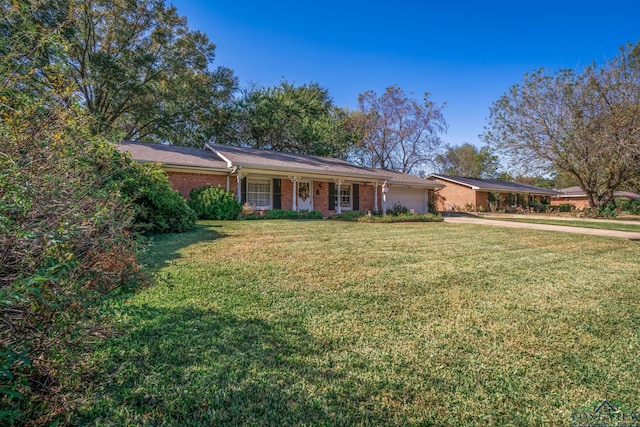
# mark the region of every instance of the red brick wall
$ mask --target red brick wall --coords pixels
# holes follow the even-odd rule
[[[375,190],[373,185],[366,185],[360,184],[359,189],[359,211],[365,211],[369,210],[374,211],[376,210],[374,204],[374,194]],[[380,186],[378,186],[379,196],[379,201],[381,197],[381,191]]]
[[[227,176],[195,173],[175,172],[168,172],[168,177],[173,189],[179,191],[182,196],[187,199],[191,190],[197,188],[207,185],[217,186],[227,189]],[[326,181],[313,181],[313,199],[314,209],[322,213],[326,217],[337,212],[334,210],[329,210],[329,183]],[[370,210],[378,210],[374,205],[374,186],[368,185],[360,184],[359,189],[359,210],[363,211]],[[281,178],[281,208],[285,210],[292,209],[293,184],[291,180],[287,178]],[[237,180],[235,176],[231,176],[229,180],[229,188],[235,195],[237,192]],[[382,197],[381,186],[378,186],[378,203],[380,206]]]
[[[486,211],[490,211],[489,202],[489,193],[487,192],[475,191],[476,195],[475,208],[479,210],[481,209]]]
[[[557,198],[551,198],[551,206],[558,206],[564,204],[572,204],[578,209],[582,210],[590,207],[589,203],[585,197],[564,197],[559,199]]]
[[[178,191],[187,200],[189,196],[189,192],[193,189],[208,185],[221,187],[226,189],[227,178],[226,175],[217,175],[193,173],[175,172],[169,171],[167,174],[173,189]],[[236,180],[233,176],[230,181],[230,188],[235,194],[236,186]]]
[[[327,217],[330,213],[328,206],[328,182],[324,181],[313,181],[313,198],[314,210],[318,211],[322,213],[323,217]]]
[[[475,206],[478,202],[475,191],[468,187],[447,181],[435,180],[439,183],[445,186],[435,192],[436,202],[436,211],[445,211],[454,210],[455,208],[464,209],[466,205],[470,204]]]
[[[286,210],[291,210],[293,205],[293,183],[290,179],[286,178],[281,178],[281,209]]]

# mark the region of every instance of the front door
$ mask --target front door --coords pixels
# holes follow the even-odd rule
[[[297,203],[298,210],[306,210],[310,211],[313,210],[313,203],[312,182],[308,181],[299,181],[298,184],[298,205]]]

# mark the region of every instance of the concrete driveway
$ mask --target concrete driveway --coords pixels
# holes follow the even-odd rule
[[[448,223],[459,224],[469,224],[489,226],[496,226],[514,228],[528,229],[559,232],[573,233],[602,236],[623,238],[627,239],[640,241],[640,232],[632,232],[612,230],[607,230],[587,228],[568,226],[540,224],[506,221],[491,219],[480,218],[471,216],[445,216],[444,221]]]

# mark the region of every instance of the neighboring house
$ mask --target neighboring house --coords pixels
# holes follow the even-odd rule
[[[556,206],[568,204],[572,205],[577,209],[584,209],[590,207],[587,197],[583,190],[579,186],[575,186],[558,190],[559,194],[554,197],[551,202],[552,205]],[[614,192],[614,198],[625,198],[631,200],[640,200],[640,194],[624,191]]]
[[[325,216],[350,210],[379,211],[391,208],[394,203],[399,203],[415,212],[427,212],[429,201],[438,185],[435,181],[392,171],[360,167],[339,159],[214,144],[207,144],[204,149],[125,141],[119,145],[119,150],[131,153],[133,160],[144,163],[160,163],[166,171],[174,188],[187,198],[191,190],[206,185],[218,186],[233,192],[239,200],[256,210],[284,209],[291,210],[317,210]]]
[[[441,211],[464,210],[482,210],[486,211],[497,209],[514,210],[523,206],[528,206],[531,202],[544,203],[550,203],[552,197],[558,195],[557,191],[520,183],[500,180],[472,178],[437,174],[431,174],[426,178],[433,179],[444,187],[437,191],[435,199],[436,210]]]

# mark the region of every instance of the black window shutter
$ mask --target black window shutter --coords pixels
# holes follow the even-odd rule
[[[330,182],[328,190],[329,190],[329,198],[328,202],[329,206],[329,210],[335,210],[336,208],[336,192],[335,183]]]
[[[241,202],[242,204],[246,203],[247,183],[247,178],[245,177],[243,177],[241,181]]]
[[[273,209],[281,209],[281,179],[278,179],[274,178],[273,181]]]
[[[356,211],[360,210],[359,203],[359,184],[353,184],[352,187],[352,209]]]

